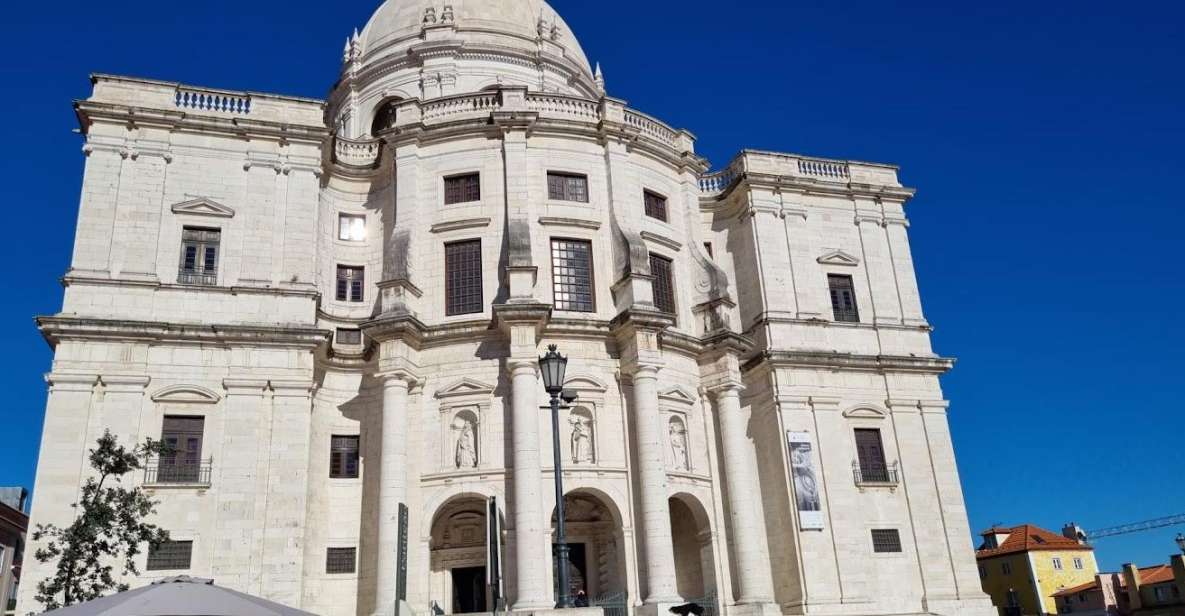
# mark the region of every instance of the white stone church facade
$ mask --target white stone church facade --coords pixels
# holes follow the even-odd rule
[[[892,166],[746,150],[716,174],[694,151],[694,137],[611,97],[563,20],[543,0],[388,0],[346,45],[342,73],[326,101],[96,74],[92,95],[76,104],[87,155],[74,253],[60,313],[37,321],[54,354],[31,522],[66,524],[86,470],[85,452],[107,428],[125,443],[165,437],[176,449],[134,478],[159,500],[157,520],[174,541],[142,557],[138,583],[184,573],[325,615],[391,614],[397,595],[400,504],[407,507],[406,606],[416,614],[491,611],[486,518],[491,496],[501,523],[503,592],[510,610],[540,612],[553,606],[551,425],[536,360],[549,343],[569,357],[568,387],[580,396],[560,418],[573,586],[605,606],[652,615],[684,600],[700,600],[724,614],[985,615],[993,612],[980,588],[939,378],[953,363],[933,352],[913,270],[904,206],[912,195]],[[30,558],[25,567],[19,613],[37,609],[32,594],[49,569]]]

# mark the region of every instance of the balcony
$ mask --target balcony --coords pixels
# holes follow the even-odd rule
[[[181,269],[178,274],[178,284],[186,285],[205,286],[217,286],[217,274],[216,270],[207,270],[201,271]]]
[[[190,462],[167,460],[150,460],[145,468],[144,485],[149,486],[176,486],[209,487],[211,483],[212,460],[197,462]]]
[[[374,169],[378,167],[383,143],[381,139],[371,139],[353,140],[338,136],[334,138],[334,159],[338,164],[351,169],[360,170]]]
[[[862,467],[858,460],[852,462],[852,469],[855,484],[860,487],[883,487],[896,488],[899,484],[899,471],[897,462],[887,465],[879,464]]]

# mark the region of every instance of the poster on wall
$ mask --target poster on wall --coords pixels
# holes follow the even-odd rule
[[[818,477],[814,462],[813,446],[811,442],[810,433],[789,431],[787,435],[791,465],[791,470],[796,503],[800,521],[800,528],[804,530],[824,530],[824,515],[822,510]]]

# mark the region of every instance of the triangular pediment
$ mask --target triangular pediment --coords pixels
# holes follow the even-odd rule
[[[848,418],[884,419],[887,415],[884,411],[870,407],[864,406],[866,407],[859,407],[848,410],[843,413],[843,416]]]
[[[681,403],[679,404],[690,405],[695,402],[695,396],[680,386],[675,386],[661,391],[659,394],[660,399],[670,402]]]
[[[436,392],[435,397],[439,399],[463,396],[487,396],[492,394],[495,386],[486,384],[476,380],[468,378],[463,378],[441,389]]]
[[[860,263],[858,258],[842,250],[833,250],[818,258],[819,264],[845,266],[856,266]]]
[[[206,216],[224,218],[231,218],[235,216],[235,211],[229,207],[204,197],[194,199],[173,205],[171,209],[173,213]]]
[[[175,385],[160,389],[153,393],[151,398],[154,402],[173,403],[209,404],[217,403],[220,399],[219,395],[206,388],[194,385]]]
[[[577,391],[586,391],[604,392],[608,389],[603,382],[591,376],[583,375],[578,375],[567,378],[563,389]]]

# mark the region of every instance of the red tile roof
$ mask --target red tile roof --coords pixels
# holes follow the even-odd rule
[[[1033,525],[1025,524],[1008,529],[994,528],[985,534],[990,534],[1008,532],[1008,536],[998,547],[989,549],[981,546],[977,553],[977,558],[988,558],[1002,555],[1042,550],[1075,550],[1092,551],[1093,547]]]
[[[1170,582],[1174,581],[1174,575],[1171,566],[1167,565],[1160,565],[1151,567],[1139,569],[1140,585]]]
[[[1096,580],[1075,587],[1059,590],[1051,596],[1058,597],[1077,594],[1081,592],[1093,591],[1097,591],[1099,588]]]

